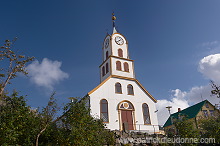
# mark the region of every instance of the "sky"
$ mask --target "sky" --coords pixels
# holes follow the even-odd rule
[[[220,0],[208,0],[142,0],[137,1],[121,0],[113,0],[109,1],[97,0],[84,0],[80,1],[66,0],[37,0],[4,1],[0,1],[1,7],[0,12],[0,46],[7,39],[11,40],[18,36],[13,48],[28,56],[35,56],[35,61],[27,65],[29,72],[28,78],[20,74],[18,78],[11,80],[12,84],[7,86],[8,91],[15,89],[19,92],[19,95],[27,95],[28,104],[34,108],[45,106],[52,92],[56,92],[55,96],[60,106],[69,101],[68,97],[82,97],[95,87],[100,83],[99,74],[99,66],[102,62],[102,44],[107,32],[112,34],[112,26],[111,15],[114,10],[116,18],[116,29],[127,38],[128,42],[130,58],[135,60],[135,71],[136,77],[145,88],[158,100],[157,104],[159,124],[164,124],[168,116],[168,112],[165,107],[171,105],[171,113],[177,112],[178,108],[184,109],[207,98],[213,104],[219,103],[220,99],[210,96],[210,79],[220,84],[220,14]]]

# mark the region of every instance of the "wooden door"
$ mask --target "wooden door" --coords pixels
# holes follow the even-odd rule
[[[123,129],[128,130],[134,130],[133,123],[132,111],[130,110],[121,110],[121,114],[122,122]]]

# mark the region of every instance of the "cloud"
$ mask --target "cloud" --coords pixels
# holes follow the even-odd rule
[[[208,100],[214,105],[220,102],[220,99],[216,98],[216,96],[211,96],[211,91],[212,89],[210,84],[206,84],[208,85],[200,86],[196,86],[192,87],[189,91],[181,91],[180,89],[176,89],[171,91],[172,95],[171,94],[170,100],[162,99],[164,100],[158,100],[157,106],[158,112],[159,125],[163,125],[165,123],[169,116],[168,110],[165,108],[168,106],[172,106],[171,110],[171,114],[177,112],[178,108],[184,109],[199,102],[206,99]],[[203,76],[207,79],[212,80],[217,83],[219,83],[220,81],[220,54],[213,54],[202,58],[199,62],[198,67],[198,71],[203,74]],[[211,42],[203,45],[211,46],[209,45],[217,45],[218,43],[216,40],[215,42]]]
[[[159,125],[163,125],[166,121],[168,119],[169,115],[168,109],[165,108],[168,106],[172,106],[172,108],[170,110],[171,114],[177,112],[178,110],[178,108],[184,109],[188,107],[189,107],[188,101],[185,99],[184,99],[186,92],[182,92],[182,91],[178,89],[170,91],[173,93],[173,94],[170,101],[165,99],[161,100],[158,100],[158,103],[156,105],[158,112],[158,119]]]
[[[207,78],[212,80],[216,82],[220,82],[220,54],[213,54],[208,56],[207,56],[200,60],[199,64],[199,68],[198,70]]]
[[[211,86],[209,85],[205,85],[207,86],[197,86],[193,87],[188,91],[181,91],[180,89],[176,89],[171,91],[172,95],[170,100],[162,99],[164,100],[158,100],[158,103],[156,104],[158,111],[158,113],[159,125],[163,125],[165,123],[169,116],[168,110],[165,108],[168,106],[172,106],[171,110],[171,114],[177,112],[179,107],[182,110],[190,106],[202,101],[206,99],[212,103],[214,105],[218,103],[219,103],[220,100],[214,96],[211,96]]]
[[[69,75],[61,70],[60,68],[62,64],[62,62],[57,61],[53,61],[46,58],[44,58],[41,63],[37,60],[28,65],[27,68],[29,74],[28,75],[30,76],[30,80],[35,84],[42,87],[46,87],[48,89],[52,90],[54,85],[59,82],[69,77]]]
[[[204,47],[208,47],[208,48],[212,47],[213,48],[214,47],[215,48],[219,46],[219,41],[215,40],[216,41],[213,41],[202,43],[202,45],[200,46]]]

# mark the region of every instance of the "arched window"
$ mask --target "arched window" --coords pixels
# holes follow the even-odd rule
[[[122,49],[118,49],[118,55],[119,57],[123,57],[123,50]]]
[[[106,60],[108,57],[109,56],[108,51],[106,51]]]
[[[106,99],[102,99],[100,102],[100,116],[104,123],[105,122],[109,122],[108,113],[108,103]]]
[[[120,93],[121,95],[122,91],[121,84],[120,83],[116,83],[115,86],[115,91],[116,93]]]
[[[125,62],[124,65],[124,71],[129,72],[129,66],[127,62]]]
[[[105,66],[103,66],[102,69],[102,76],[106,75],[105,74]]]
[[[142,105],[143,112],[144,124],[151,124],[150,118],[149,109],[148,105],[145,103]]]
[[[116,70],[121,70],[121,63],[122,62],[118,61],[116,63]]]
[[[134,93],[133,86],[131,84],[127,85],[128,96],[129,95],[134,95]]]
[[[108,62],[107,64],[106,62],[106,75],[109,71]]]

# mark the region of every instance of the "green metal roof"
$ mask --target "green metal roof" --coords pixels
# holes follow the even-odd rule
[[[186,115],[188,119],[190,119],[196,117],[196,116],[199,112],[203,106],[207,101],[208,100],[205,100],[201,102],[187,108],[179,112],[174,113],[170,115],[170,116],[166,122],[163,127],[166,127],[172,125],[171,120],[171,116],[172,118],[173,119],[178,119],[178,115]]]

